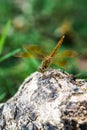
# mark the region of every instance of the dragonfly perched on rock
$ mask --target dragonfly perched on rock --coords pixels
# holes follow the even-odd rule
[[[72,50],[66,50],[61,53],[57,54],[58,49],[59,49],[62,44],[64,40],[65,36],[63,35],[60,39],[55,47],[51,53],[47,56],[45,56],[45,51],[40,49],[39,46],[32,45],[30,46],[24,46],[24,49],[27,51],[19,53],[15,55],[16,57],[31,58],[36,58],[41,60],[42,59],[41,65],[38,67],[38,70],[42,73],[44,73],[49,67],[52,63],[53,63],[63,68],[65,68],[63,67],[67,64],[67,60],[64,59],[67,58],[72,58],[76,56],[77,54],[77,52]],[[58,62],[58,59],[62,59],[60,60]]]

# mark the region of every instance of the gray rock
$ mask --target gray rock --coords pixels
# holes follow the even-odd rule
[[[36,72],[27,78],[25,80],[20,87],[17,93],[10,99],[5,103],[4,104],[0,104],[0,130],[87,130],[87,83],[85,80],[79,79],[75,79],[73,76],[59,70],[56,70],[50,69],[43,74],[39,72]]]

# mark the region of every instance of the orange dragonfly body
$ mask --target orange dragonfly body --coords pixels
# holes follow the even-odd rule
[[[63,35],[60,40],[59,40],[57,44],[53,50],[50,55],[49,55],[44,58],[43,59],[41,65],[42,66],[39,66],[38,70],[42,73],[44,73],[48,68],[51,64],[52,63],[54,62],[55,64],[60,66],[64,66],[64,64],[68,63],[64,61],[63,61],[59,63],[55,60],[54,61],[55,56],[58,61],[59,56],[60,58],[65,57],[70,58],[75,56],[78,54],[74,51],[70,50],[63,51],[62,54],[58,55],[57,54],[58,49],[59,49],[63,42],[65,36]],[[31,58],[29,57],[35,57],[41,59],[42,59],[43,55],[44,57],[43,53],[45,53],[41,51],[38,47],[39,46],[27,46],[29,47],[25,46],[24,48],[28,51],[16,54],[17,57],[22,57],[29,58],[27,57]],[[35,54],[36,55],[33,54],[34,52]]]
[[[57,51],[63,42],[64,36],[62,36],[62,37],[59,41],[54,49],[50,55],[44,58],[42,62],[40,68],[39,66],[39,71],[43,73],[44,73],[44,72],[49,66],[52,62],[57,52]]]

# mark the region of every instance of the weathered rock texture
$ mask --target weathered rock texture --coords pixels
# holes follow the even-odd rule
[[[59,70],[49,70],[44,73],[44,75],[39,72],[36,72],[27,78],[25,80],[14,97],[13,97],[5,103],[0,105],[0,130],[87,130],[87,82],[84,80],[79,79],[75,79],[73,76]]]

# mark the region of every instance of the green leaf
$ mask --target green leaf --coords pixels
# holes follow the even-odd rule
[[[2,35],[0,41],[0,53],[1,55],[4,45],[5,41],[9,27],[10,27],[11,21],[9,20],[6,24],[2,33]]]

